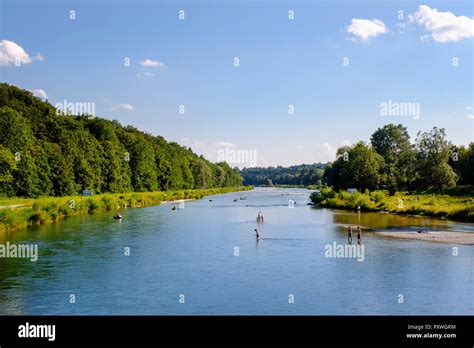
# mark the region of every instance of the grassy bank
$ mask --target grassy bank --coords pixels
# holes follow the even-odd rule
[[[363,211],[383,211],[392,213],[414,215],[430,216],[462,221],[474,222],[474,196],[458,196],[427,194],[413,195],[398,193],[392,196],[387,196],[386,191],[376,191],[363,193],[359,192],[351,193],[342,191],[340,192],[335,192],[329,188],[322,189],[321,195],[312,194],[311,199],[314,204],[323,207],[352,210],[356,210],[359,205]]]
[[[130,207],[140,207],[157,205],[164,201],[180,200],[185,199],[200,199],[205,196],[238,191],[243,191],[253,189],[249,186],[244,187],[220,188],[193,190],[186,190],[159,192],[141,192],[97,195],[90,197],[73,196],[65,197],[48,197],[36,199],[26,199],[16,198],[0,199],[0,232],[23,229],[33,225],[56,222],[66,217],[90,214],[101,211],[117,211],[118,209]]]

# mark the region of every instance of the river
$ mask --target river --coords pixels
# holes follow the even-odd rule
[[[38,244],[39,260],[0,258],[0,315],[188,315],[199,314],[222,315],[353,315],[376,314],[395,315],[418,314],[474,314],[474,246],[445,244],[389,238],[371,233],[371,228],[428,228],[464,231],[474,234],[474,225],[427,218],[406,217],[377,213],[357,213],[315,208],[307,205],[309,191],[301,189],[261,189],[246,192],[223,194],[185,203],[184,209],[171,210],[171,204],[142,208],[131,208],[122,211],[123,221],[113,220],[109,213],[69,218],[58,223],[39,226],[7,236],[1,243]],[[351,257],[328,257],[327,247],[347,243],[346,224],[363,225],[363,259]],[[261,210],[265,219],[264,224],[257,224],[256,217]],[[260,240],[255,239],[255,227],[260,230]],[[294,209],[287,206],[290,199],[296,202]]]

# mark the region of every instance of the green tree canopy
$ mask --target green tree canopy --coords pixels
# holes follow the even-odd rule
[[[451,156],[451,145],[446,139],[445,129],[435,127],[429,132],[419,132],[416,141],[418,170],[420,174],[420,185],[427,186],[433,186],[438,188],[441,193],[447,188],[455,186],[457,180],[457,176],[448,162]]]
[[[1,82],[0,87],[0,169],[1,195],[32,197],[54,195],[59,196],[77,194],[87,188],[97,193],[112,192],[145,191],[239,186],[243,182],[238,169],[233,169],[224,163],[214,164],[177,143],[168,142],[162,137],[149,134],[130,126],[123,127],[119,122],[85,115],[64,115],[57,113],[54,107],[34,96],[29,92]]]

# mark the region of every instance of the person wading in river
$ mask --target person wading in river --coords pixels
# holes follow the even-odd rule
[[[256,237],[257,241],[259,238],[259,233],[257,229],[255,229]]]
[[[357,228],[357,238],[358,242],[357,242],[360,246],[361,242],[361,229],[359,225]]]
[[[352,244],[352,228],[350,225],[348,228],[348,243],[351,244]]]

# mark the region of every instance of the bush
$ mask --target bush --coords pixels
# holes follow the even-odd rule
[[[0,223],[4,225],[7,230],[12,229],[16,229],[25,228],[27,224],[23,217],[16,211],[8,209],[0,209]]]
[[[51,220],[51,215],[46,212],[47,211],[42,210],[38,210],[38,211],[32,213],[28,219],[28,222],[31,224],[43,224]]]
[[[329,187],[324,187],[320,192],[320,194],[319,194],[315,192],[311,193],[310,197],[311,201],[315,204],[317,204],[327,199],[330,199],[335,197],[336,196],[336,192],[335,192]]]
[[[385,191],[377,190],[379,191],[373,191],[370,195],[371,200],[372,200],[376,203],[380,203],[384,201],[385,197]]]
[[[120,204],[114,197],[110,196],[107,195],[102,198],[102,205],[106,208],[104,209],[108,211],[112,210],[116,210],[117,208]]]

